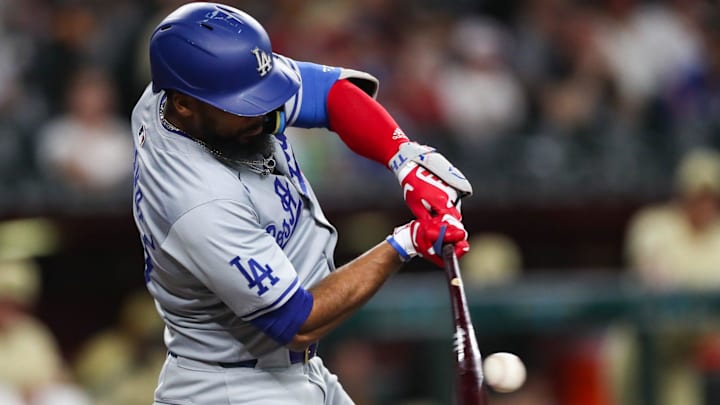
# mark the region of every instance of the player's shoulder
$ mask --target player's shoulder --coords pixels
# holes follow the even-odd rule
[[[286,63],[300,77],[300,86],[296,94],[285,103],[285,111],[287,119],[287,126],[308,128],[329,127],[326,105],[327,97],[334,84],[339,80],[349,80],[373,98],[377,95],[379,81],[369,73],[351,69],[320,64],[314,62],[300,61],[278,55],[278,63]]]
[[[333,66],[325,64],[308,61],[297,60],[280,54],[274,54],[280,61],[288,66],[300,76],[301,86],[313,84],[318,81],[323,81],[334,82],[338,80],[348,79],[372,97],[376,97],[379,89],[379,80],[370,73],[346,67]]]
[[[133,108],[131,116],[133,121],[137,119],[141,119],[145,115],[151,114],[160,97],[160,93],[154,93],[152,90],[152,85],[150,82],[146,87],[141,95],[136,102]]]
[[[157,116],[161,98],[161,92],[155,93],[152,90],[152,84],[148,84],[144,91],[136,102],[132,110],[130,120],[132,133],[136,136],[139,147],[143,147],[148,134],[153,133],[160,132],[159,124],[159,120]]]

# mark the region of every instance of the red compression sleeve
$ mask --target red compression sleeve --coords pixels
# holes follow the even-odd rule
[[[383,106],[359,88],[346,79],[335,82],[330,90],[327,99],[327,106],[330,129],[338,134],[344,143],[357,154],[375,161],[387,166],[388,162],[397,152],[399,145],[409,141],[397,124]]]

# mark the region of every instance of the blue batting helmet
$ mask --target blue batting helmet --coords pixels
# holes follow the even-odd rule
[[[273,55],[269,38],[264,28],[251,16],[235,8],[220,4],[199,2],[183,5],[167,16],[153,32],[150,42],[150,57],[153,91],[175,90],[191,96],[227,112],[243,116],[260,116],[281,107],[299,89],[299,77],[283,60]]]

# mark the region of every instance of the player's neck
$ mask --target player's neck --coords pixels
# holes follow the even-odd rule
[[[192,135],[189,131],[189,126],[183,118],[183,117],[177,114],[170,103],[167,104],[162,117],[167,123],[181,131],[187,134]]]

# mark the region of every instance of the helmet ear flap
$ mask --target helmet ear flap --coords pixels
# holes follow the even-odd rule
[[[268,134],[275,135],[282,133],[284,130],[286,125],[285,118],[285,113],[283,108],[280,108],[269,113],[265,115],[264,120],[264,132]]]

